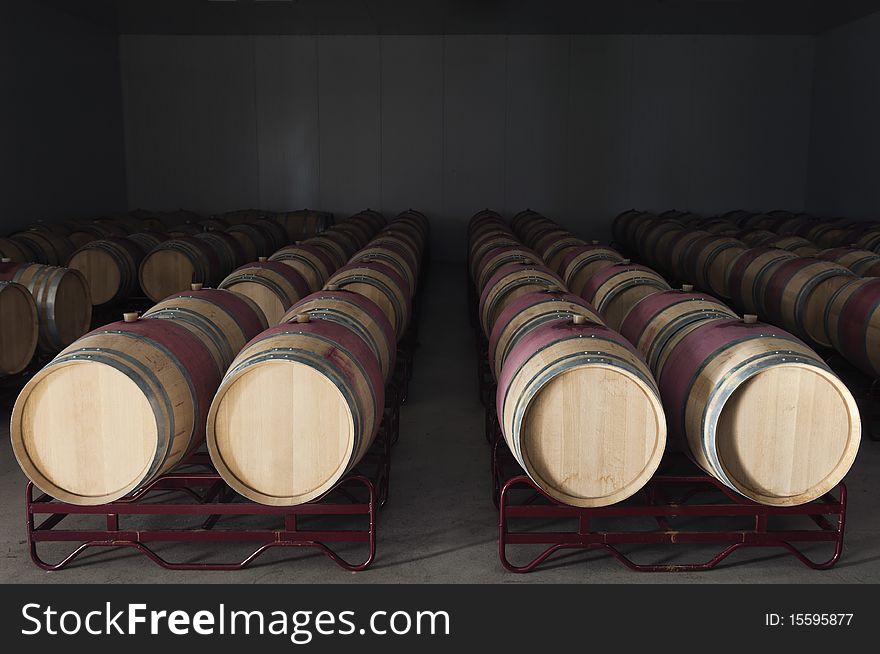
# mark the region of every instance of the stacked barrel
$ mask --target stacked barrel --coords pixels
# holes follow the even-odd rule
[[[356,466],[372,445],[381,424],[385,402],[385,389],[395,369],[397,346],[409,327],[411,307],[429,227],[424,215],[409,210],[386,225],[380,213],[365,212],[315,238],[277,252],[268,263],[302,273],[316,290],[290,306],[278,322],[251,341],[232,362],[213,401],[207,423],[208,448],[216,469],[233,489],[256,502],[273,505],[297,505],[320,497]]]
[[[758,315],[762,320],[784,327],[815,348],[836,350],[851,363],[872,377],[880,376],[880,356],[878,350],[880,291],[880,225],[843,220],[819,221],[803,214],[795,215],[780,210],[761,215],[734,211],[719,219],[698,220],[686,225],[648,213],[632,211],[621,215],[616,222],[615,236],[623,246],[676,279],[687,281],[728,299],[740,310]],[[713,258],[713,250],[719,247],[719,237],[695,237],[707,223],[725,222],[729,229],[738,228],[741,240],[728,246],[729,256]],[[699,259],[707,262],[716,283],[709,283],[692,264]],[[751,235],[765,232],[776,236],[768,239],[751,239]],[[656,254],[662,247],[669,253],[665,258]],[[663,246],[651,243],[657,233]]]
[[[120,499],[182,463],[203,443],[210,406],[226,372],[236,368],[237,355],[258,351],[271,324],[248,288],[211,289],[195,282],[187,290],[171,294],[139,318],[136,313],[126,314],[124,320],[96,329],[66,348],[26,384],[13,409],[10,432],[16,457],[29,479],[52,496],[75,504],[92,505]],[[304,374],[305,385],[280,388],[295,395],[298,408],[308,411],[319,430],[305,450],[323,457],[333,448],[332,441],[321,438],[338,427],[337,442],[353,436],[355,431],[371,432],[370,421],[381,417],[383,376],[393,371],[395,338],[388,318],[377,305],[359,294],[329,288],[322,297],[307,296],[310,289],[294,267],[276,263],[302,281],[290,304],[310,300],[316,312],[297,311],[294,318],[298,332],[311,332],[318,348],[317,363],[334,371],[326,376]],[[273,412],[291,407],[272,407],[248,427],[249,449],[256,458],[270,446]],[[357,408],[346,425],[342,414],[330,411],[322,394],[329,391],[329,397],[351,399]],[[220,421],[241,419],[263,404],[252,404],[230,413],[226,404],[219,412]],[[385,220],[379,215],[368,211],[352,223],[367,225],[373,234]],[[386,228],[388,239],[394,229],[427,228],[414,218],[400,217],[406,228],[394,221]],[[296,335],[282,355],[294,360],[303,345]],[[373,392],[380,411],[371,413],[365,398]],[[291,422],[297,440],[309,433]],[[250,375],[237,389],[252,388],[254,379]],[[380,346],[383,352],[374,377],[370,356],[378,362]],[[276,450],[272,456],[288,461],[287,451]],[[271,355],[256,368],[270,368]],[[344,373],[351,373],[350,386],[344,385]],[[274,396],[263,388],[263,402]],[[313,328],[327,323],[329,333]],[[312,314],[322,318],[310,327]],[[347,313],[336,309],[343,305],[351,308]]]
[[[576,285],[579,295],[595,308],[609,327],[619,329],[644,357],[658,383],[670,430],[679,445],[702,469],[735,491],[757,502],[781,506],[805,503],[823,495],[840,481],[854,461],[860,439],[859,415],[853,397],[823,361],[803,340],[774,326],[757,322],[753,314],[741,319],[716,295],[731,295],[730,279],[723,273],[750,248],[728,233],[737,227],[724,220],[701,222],[694,214],[644,217],[640,212],[626,212],[614,224],[615,239],[661,270],[675,272],[669,276],[698,282],[705,292],[695,292],[690,284],[674,291],[661,274],[646,266],[634,264],[615,251],[595,244],[571,247],[558,264],[565,282]],[[552,221],[534,214],[520,214],[513,223],[527,244],[547,248],[547,241],[542,235],[553,235],[551,240],[569,240]],[[780,306],[790,306],[786,292],[780,293]]]
[[[488,344],[489,366],[497,382],[496,407],[499,426],[513,455],[534,482],[549,496],[568,504],[585,507],[610,505],[632,495],[650,479],[660,462],[665,447],[666,425],[658,390],[644,360],[622,336],[608,327],[588,302],[567,290],[560,276],[546,265],[543,256],[556,263],[584,244],[557,229],[537,229],[535,214],[520,214],[512,223],[518,237],[496,213],[488,210],[476,214],[469,223],[469,269],[479,303],[479,321]]]

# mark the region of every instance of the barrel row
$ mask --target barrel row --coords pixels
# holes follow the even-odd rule
[[[642,213],[637,219],[622,213],[615,229],[627,247],[674,278],[692,282],[703,289],[730,300],[734,306],[746,313],[754,313],[767,322],[778,325],[793,333],[815,348],[835,350],[854,365],[872,377],[880,376],[880,357],[877,336],[880,331],[880,286],[875,275],[880,274],[880,258],[876,253],[856,247],[841,247],[815,252],[813,256],[798,256],[797,252],[770,246],[749,247],[732,239],[669,227],[668,220]]]
[[[288,318],[274,328],[246,284],[256,282],[241,280],[234,290],[205,288],[199,283],[164,299],[139,319],[135,313],[90,333],[63,351],[27,384],[16,402],[11,423],[12,446],[23,470],[39,487],[55,497],[77,504],[97,504],[122,497],[182,463],[211,433],[207,446],[217,467],[231,485],[253,499],[271,504],[296,504],[324,493],[323,478],[340,478],[368,447],[382,416],[384,381],[394,368],[396,335],[386,314],[369,298],[347,289],[328,288],[313,294],[292,267],[272,261],[285,279],[287,270],[303,282],[294,294]],[[385,223],[382,216],[371,211],[371,224]]]
[[[593,272],[585,281],[581,295],[595,307],[609,325],[616,325],[646,360],[658,384],[666,411],[670,433],[685,452],[703,469],[730,488],[758,502],[774,505],[793,505],[808,502],[824,494],[843,478],[855,458],[860,440],[860,422],[854,398],[823,361],[803,340],[773,325],[759,323],[753,314],[741,319],[727,305],[708,292],[695,292],[691,285],[673,291],[662,276],[650,268],[621,260]],[[722,260],[726,249],[703,234],[693,236],[691,251],[679,252],[678,266],[690,278],[700,280],[704,290],[711,287],[713,267],[705,264]],[[520,218],[520,233],[536,235],[541,231],[531,224],[539,220],[546,230],[547,218]],[[649,238],[624,237],[626,217],[615,225],[616,238],[633,243],[657,244]],[[642,234],[666,220],[658,217],[655,222],[639,221]],[[659,245],[653,249],[660,258],[669,253]]]
[[[259,334],[232,362],[213,401],[206,426],[207,445],[215,466],[225,481],[241,495],[267,505],[296,505],[321,497],[358,464],[374,441],[382,421],[385,391],[395,369],[397,344],[407,330],[423,252],[428,235],[428,222],[422,214],[409,210],[386,224],[380,215],[365,216],[374,220],[362,229],[333,230],[275,253],[268,263],[294,272],[319,289],[289,307],[277,325]],[[349,257],[347,263],[328,275],[343,253]],[[259,449],[254,447],[254,433],[260,433]],[[366,235],[379,232],[365,243]],[[351,226],[365,222],[356,219]]]
[[[521,225],[518,215],[511,229],[497,213],[488,210],[474,215],[469,224],[469,268],[479,305],[480,324],[488,343],[489,366],[497,382],[496,408],[500,429],[513,455],[534,482],[552,498],[578,507],[603,506],[619,502],[637,492],[653,475],[665,450],[666,424],[657,386],[640,355],[620,334],[610,329],[590,303],[569,291],[558,273],[546,265],[542,255],[559,260],[573,248],[586,247],[583,242],[566,235],[564,245],[531,237],[526,243],[513,231]]]

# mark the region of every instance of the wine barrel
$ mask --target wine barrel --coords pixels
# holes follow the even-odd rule
[[[315,292],[322,288],[336,268],[335,263],[325,250],[319,247],[302,244],[303,245],[290,245],[276,251],[268,260],[282,263],[291,267],[299,273],[306,281],[310,291]]]
[[[714,236],[709,236],[693,241],[684,255],[684,268],[687,273],[687,281],[698,287],[723,298],[731,297],[727,281],[729,266],[731,262],[747,249],[745,244],[737,239]]]
[[[10,237],[11,240],[23,246],[33,255],[35,263],[53,266],[62,266],[66,264],[75,249],[73,243],[65,236],[46,231],[29,231],[16,233]]]
[[[691,274],[687,266],[687,255],[692,244],[708,236],[710,236],[706,231],[698,230],[686,230],[677,234],[670,242],[670,251],[668,257],[669,265],[665,272],[672,278],[679,280],[683,280],[688,283],[692,281],[688,279]]]
[[[524,243],[537,252],[541,253],[549,246],[563,239],[573,237],[569,231],[560,227],[553,222],[548,228],[537,232],[530,240]]]
[[[585,322],[583,317],[576,316],[546,323],[532,330],[513,347],[505,362],[498,382],[497,413],[504,437],[514,456],[529,476],[547,495],[565,504],[582,507],[606,506],[620,501],[639,491],[656,471],[665,448],[666,423],[657,388],[644,362],[623,337],[604,326]]]
[[[18,373],[27,367],[34,355],[38,341],[38,314],[35,302],[27,288],[14,282],[0,281],[0,378]]]
[[[350,256],[347,251],[336,239],[325,236],[323,232],[321,235],[310,238],[298,244],[321,248],[333,261],[333,267],[337,269],[345,264]]]
[[[410,317],[412,292],[406,280],[387,265],[377,262],[359,262],[344,266],[335,272],[326,283],[329,286],[363,295],[377,304],[390,322],[399,341],[403,336],[408,326]]]
[[[148,253],[162,243],[169,239],[165,233],[150,230],[131,234],[126,237],[140,246],[145,253]]]
[[[837,244],[837,240],[844,230],[841,226],[832,222],[820,222],[798,230],[797,235],[805,238],[820,249],[830,248]],[[812,252],[803,256],[812,256],[816,252]]]
[[[234,224],[226,230],[226,233],[234,237],[239,243],[244,251],[246,262],[256,261],[260,256],[268,256],[279,248],[286,244],[275,246],[274,239],[266,231],[262,226],[248,223]]]
[[[618,331],[625,318],[639,300],[656,292],[671,290],[670,286],[659,274],[647,267],[629,263],[625,262],[604,268],[592,276],[584,287],[581,296],[596,309],[610,328]]]
[[[261,308],[270,326],[278,323],[293,304],[310,293],[308,284],[304,277],[291,267],[279,262],[259,261],[243,266],[235,270],[220,283],[218,288],[233,291],[249,298]]]
[[[417,282],[418,266],[410,251],[403,247],[390,244],[377,245],[370,243],[364,248],[354,254],[348,263],[353,264],[363,262],[375,262],[384,264],[392,268],[395,272],[406,280],[411,292],[415,290]]]
[[[880,249],[880,227],[866,228],[854,242],[855,247],[876,252]]]
[[[303,210],[280,213],[275,216],[275,220],[285,228],[288,238],[288,242],[292,243],[315,235],[327,229],[333,222],[332,214],[305,209]]]
[[[395,249],[402,249],[406,251],[408,260],[415,265],[415,272],[417,278],[421,265],[422,250],[420,245],[405,234],[401,232],[381,232],[367,244],[371,247],[384,247],[389,246]]]
[[[541,257],[549,268],[558,274],[562,275],[561,264],[567,254],[576,251],[580,248],[586,246],[587,242],[573,236],[559,240],[547,246],[541,253]]]
[[[644,223],[651,222],[657,219],[654,215],[643,212],[634,210],[629,210],[618,215],[614,220],[612,224],[612,233],[615,242],[629,248],[635,246],[631,234],[635,228]]]
[[[777,227],[783,219],[782,217],[765,214],[753,214],[739,221],[738,224],[742,229],[759,230],[765,230],[773,232],[777,232]]]
[[[231,291],[216,289],[205,289],[199,284],[194,284],[190,290],[175,294],[158,303],[144,314],[144,318],[173,320],[198,337],[208,349],[217,368],[218,378],[222,378],[234,358],[245,345],[268,327],[265,315],[256,303],[248,297]]]
[[[620,332],[641,353],[657,380],[662,373],[667,357],[681,339],[706,321],[712,320],[736,318],[737,316],[731,309],[710,295],[692,292],[692,287],[686,285],[682,291],[671,290],[654,293],[637,302],[621,325]]]
[[[19,263],[23,263],[32,261],[36,258],[26,243],[22,242],[17,242],[11,239],[0,237],[0,258],[8,259],[12,262]]]
[[[195,223],[201,230],[208,231],[224,231],[230,227],[231,225],[226,222],[222,217],[214,217],[200,220]]]
[[[71,229],[67,237],[73,244],[75,249],[81,248],[85,245],[96,240],[101,240],[111,238],[121,238],[127,236],[128,232],[125,228],[112,222],[104,221],[94,221],[79,223]]]
[[[75,252],[68,263],[68,267],[79,271],[88,282],[92,305],[97,306],[125,300],[139,290],[138,275],[139,267],[145,255],[144,251],[136,242],[124,237],[114,237],[90,242]]]
[[[496,380],[500,377],[505,361],[516,344],[532,330],[548,322],[581,315],[590,323],[603,324],[601,316],[581,297],[562,290],[546,290],[528,293],[511,302],[500,314],[489,337],[488,350],[489,366]]]
[[[652,265],[658,266],[662,265],[669,266],[663,262],[665,253],[661,248],[663,243],[676,234],[682,232],[682,225],[676,221],[668,220],[652,222],[640,233],[639,240],[636,244],[636,249],[642,259]]]
[[[768,242],[776,239],[778,235],[767,230],[745,230],[739,232],[736,237],[750,247],[757,247],[766,246]]]
[[[207,443],[215,468],[235,491],[252,500],[269,505],[297,505],[317,498],[327,492],[355,466],[369,448],[377,433],[384,407],[384,384],[378,361],[361,337],[344,326],[325,320],[287,323],[272,327],[250,342],[234,361],[215,396],[207,421]],[[254,434],[259,431],[259,443],[255,443]]]
[[[669,355],[659,381],[671,433],[682,440],[696,464],[730,488],[755,501],[768,505],[787,506],[811,502],[839,484],[854,460],[860,440],[860,421],[855,401],[846,387],[814,352],[792,335],[770,325],[733,319],[707,321],[680,340]]]
[[[830,300],[825,313],[825,326],[831,342],[835,349],[854,365],[873,378],[880,376],[880,278],[863,278],[850,281],[837,290]]]
[[[283,226],[273,220],[266,218],[260,218],[250,223],[251,226],[261,229],[266,236],[267,248],[265,252],[259,254],[258,256],[266,256],[291,243]]]
[[[401,221],[411,223],[419,228],[425,241],[430,237],[430,222],[426,216],[421,212],[410,208],[398,214],[392,222],[392,223]]]
[[[38,346],[41,351],[52,354],[59,351],[73,342],[88,331],[91,322],[92,308],[88,283],[79,271],[69,269],[38,264],[22,264],[0,263],[0,281],[12,281],[26,287],[33,297],[37,306],[39,329]]]
[[[487,251],[476,265],[475,272],[475,285],[477,292],[481,293],[491,277],[503,266],[514,263],[538,266],[544,266],[544,261],[540,256],[530,249],[523,246],[504,246]]]
[[[562,277],[567,288],[577,295],[581,295],[586,284],[593,275],[604,268],[623,262],[624,258],[615,250],[605,246],[595,245],[587,245],[568,253],[563,259],[560,266],[563,270]]]
[[[185,236],[166,241],[148,253],[141,263],[139,271],[139,278],[142,290],[152,301],[157,302],[172,294],[189,289],[194,282],[214,286],[221,277],[221,265],[213,248],[206,242],[196,237]]]
[[[482,235],[469,245],[468,261],[471,278],[475,278],[476,274],[476,266],[489,251],[499,247],[523,247],[523,243],[511,233],[504,231],[493,231]]]
[[[80,505],[95,505],[117,500],[175,467],[200,444],[208,408],[220,380],[209,353],[200,340],[183,327],[169,320],[136,320],[109,324],[83,337],[59,354],[24,387],[13,408],[10,431],[14,453],[23,471],[40,489],[60,500]]]
[[[358,241],[350,235],[342,231],[338,231],[334,229],[329,229],[316,238],[326,242],[332,242],[336,245],[336,249],[342,256],[346,260],[352,256],[359,248]]]
[[[820,249],[812,242],[799,236],[782,236],[764,243],[768,247],[773,247],[793,252],[799,256],[807,257],[811,257],[818,253]]]
[[[764,247],[748,249],[731,262],[728,272],[728,287],[733,303],[745,313],[762,315],[766,315],[763,305],[763,293],[767,278],[774,268],[784,262],[797,258],[795,254],[788,251],[775,248]]]
[[[799,258],[784,262],[774,268],[767,279],[763,295],[763,308],[769,321],[790,331],[815,346],[830,348],[831,342],[825,327],[825,311],[833,295],[837,290],[855,277],[853,273],[842,266],[815,258]]]
[[[742,228],[746,228],[749,220],[757,214],[746,210],[739,209],[728,211],[720,216],[735,223]]]
[[[809,226],[815,224],[815,219],[805,214],[787,217],[783,217],[777,224],[773,230],[778,234],[786,236],[792,236],[796,234],[801,230],[809,229]]]
[[[178,224],[168,229],[168,235],[173,238],[176,239],[189,236],[194,236],[199,234],[203,231],[197,224],[191,223],[181,223],[183,224]]]
[[[521,224],[537,218],[543,218],[540,214],[530,209],[526,209],[515,214],[510,222],[511,229],[515,231],[519,229]],[[497,212],[486,209],[476,214],[474,218],[485,216],[497,218],[498,220],[502,220],[501,216]]]
[[[396,335],[390,322],[379,306],[369,298],[358,293],[342,290],[332,285],[330,287],[308,296],[297,303],[286,313],[281,322],[293,323],[306,314],[312,322],[324,320],[342,325],[361,337],[378,360],[384,381],[388,382],[393,374],[396,362],[397,342]]]
[[[550,289],[557,290],[564,290],[564,284],[558,276],[543,265],[514,264],[501,266],[484,286],[480,297],[479,308],[480,321],[485,335],[489,337],[499,316],[507,306],[520,297],[528,293]]]
[[[880,255],[870,251],[854,248],[840,247],[831,249],[824,250],[815,255],[819,258],[836,263],[849,269],[856,275],[866,277],[873,277],[880,276]]]
[[[244,249],[236,238],[231,235],[224,232],[214,231],[198,233],[195,237],[205,242],[214,252],[219,264],[218,273],[222,275],[227,274],[238,267],[247,263]]]
[[[705,220],[700,228],[714,235],[719,236],[734,234],[739,231],[737,225],[731,221],[719,218]]]

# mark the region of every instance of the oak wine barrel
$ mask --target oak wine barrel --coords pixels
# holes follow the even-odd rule
[[[614,249],[601,245],[595,244],[581,247],[570,252],[564,257],[560,265],[562,269],[562,277],[568,289],[577,295],[581,295],[586,284],[593,275],[604,268],[624,262],[624,257]]]
[[[18,373],[25,369],[32,359],[37,348],[39,331],[37,306],[31,294],[26,287],[14,282],[0,281],[0,378]]]
[[[844,285],[832,296],[825,313],[825,326],[831,342],[835,349],[854,365],[873,378],[880,376],[880,279],[876,278],[853,279]]]
[[[14,234],[9,239],[25,247],[33,256],[35,263],[53,266],[64,266],[76,248],[66,236],[47,231],[28,231]]]
[[[820,249],[816,244],[806,239],[799,236],[780,236],[763,244],[768,247],[773,247],[793,252],[799,256],[810,257],[818,253]]]
[[[856,276],[845,267],[824,260],[812,258],[798,258],[784,262],[774,268],[769,275],[763,293],[763,307],[768,321],[785,328],[814,346],[830,348],[831,342],[825,327],[825,311],[834,293]]]
[[[243,266],[233,271],[219,284],[217,288],[233,291],[247,297],[259,306],[270,325],[278,324],[290,306],[309,294],[310,290],[306,279],[293,268],[277,261],[258,261]]]
[[[773,506],[789,506],[810,502],[836,487],[854,461],[860,439],[860,420],[855,401],[849,391],[820,358],[800,340],[778,328],[764,324],[730,319],[707,321],[681,339],[669,354],[659,381],[671,434],[679,438],[693,460],[703,469],[730,488],[755,501]]]
[[[39,328],[38,347],[43,352],[53,354],[63,349],[88,331],[91,322],[92,308],[88,282],[78,270],[35,264],[0,263],[0,280],[16,282],[27,288],[33,297],[37,307]]]
[[[880,255],[870,251],[856,248],[840,247],[821,251],[815,256],[822,259],[836,263],[847,268],[857,275],[864,277],[875,277],[880,276]]]
[[[259,306],[248,297],[231,291],[216,289],[205,289],[199,284],[194,284],[190,290],[171,295],[144,313],[143,318],[172,320],[197,336],[208,349],[217,368],[219,378],[224,375],[235,356],[245,345],[268,327],[266,318]]]
[[[141,263],[139,274],[141,287],[147,297],[157,302],[174,293],[189,289],[194,282],[210,286],[216,284],[222,277],[221,264],[213,248],[203,240],[193,236],[185,236],[166,241],[147,254]]]
[[[592,276],[586,284],[581,294],[599,313],[610,328],[618,330],[628,314],[639,300],[654,293],[671,290],[669,284],[657,273],[649,268],[625,262],[602,269]]]
[[[319,247],[302,244],[285,246],[274,253],[268,260],[282,263],[291,267],[303,276],[311,292],[316,292],[322,288],[336,268],[335,263],[325,250]]]
[[[409,324],[412,292],[405,278],[401,277],[394,269],[380,262],[359,262],[344,266],[335,272],[327,282],[327,286],[364,295],[378,305],[391,324],[399,341],[403,337]]]
[[[358,293],[342,290],[332,286],[308,296],[292,306],[282,319],[282,323],[292,323],[297,321],[298,316],[307,315],[311,321],[324,320],[342,325],[361,337],[379,362],[384,381],[389,381],[394,372],[396,362],[397,344],[396,335],[390,322],[377,304],[367,297]]]
[[[350,260],[349,264],[364,262],[375,262],[384,264],[394,269],[396,273],[406,280],[411,292],[415,291],[418,279],[418,268],[417,261],[409,250],[402,246],[386,243],[379,245],[372,243],[355,253]]]
[[[136,320],[136,314],[129,315],[133,322],[116,322],[89,333],[64,350],[24,387],[13,408],[10,431],[14,453],[24,472],[38,487],[56,499],[80,505],[96,505],[117,500],[177,466],[200,443],[210,402],[220,381],[214,363],[202,342],[185,328],[168,320]]]
[[[767,279],[775,267],[786,261],[798,258],[795,254],[788,251],[775,248],[764,247],[748,249],[732,261],[728,270],[728,287],[733,304],[745,313],[751,314],[766,315],[763,306],[763,292]]]
[[[140,265],[146,253],[136,242],[124,237],[114,237],[90,242],[75,252],[68,262],[68,267],[79,271],[88,282],[92,304],[98,306],[127,299],[138,291],[139,287],[138,273]]]
[[[640,490],[656,471],[664,451],[666,440],[666,422],[658,390],[644,362],[623,337],[604,326],[586,322],[581,315],[545,323],[532,330],[512,348],[503,366],[497,388],[497,413],[504,437],[514,456],[533,481],[550,497],[566,504],[583,507],[607,506],[623,500]]]
[[[489,337],[499,316],[507,306],[520,297],[528,293],[550,289],[563,290],[565,285],[558,276],[543,265],[511,263],[500,267],[484,286],[480,296],[479,315],[484,334]]]
[[[730,263],[747,249],[746,245],[737,239],[717,236],[709,236],[693,241],[684,255],[684,269],[687,274],[687,282],[725,299],[730,296],[727,280]]]
[[[344,326],[323,320],[280,324],[265,331],[246,346],[231,365],[213,401],[207,423],[207,443],[214,466],[233,490],[254,501],[270,505],[296,505],[318,498],[332,488],[365,455],[378,430],[384,407],[384,383],[378,361],[361,337]],[[253,439],[258,430],[259,443]]]
[[[0,237],[0,258],[4,258],[16,263],[24,263],[33,261],[36,257],[25,242],[17,242],[9,238],[4,238]]]
[[[497,381],[500,376],[505,362],[514,346],[532,330],[546,323],[565,318],[571,319],[575,316],[582,316],[590,323],[603,324],[603,320],[593,307],[582,298],[569,292],[560,289],[531,292],[521,296],[512,302],[501,312],[489,337],[488,346],[489,367]]]
[[[514,263],[539,266],[544,266],[544,261],[540,256],[530,249],[523,246],[503,246],[487,251],[476,265],[475,272],[475,285],[477,292],[481,293],[491,277],[503,266]]]
[[[682,338],[708,320],[728,319],[738,317],[733,311],[715,298],[707,294],[697,293],[688,285],[681,291],[673,290],[654,293],[637,302],[621,325],[620,332],[642,355],[656,379],[660,378],[668,355]]]
[[[221,274],[227,274],[236,268],[247,263],[245,251],[238,240],[234,237],[224,232],[216,231],[209,231],[197,234],[193,237],[203,241],[214,251],[219,265],[218,272]]]

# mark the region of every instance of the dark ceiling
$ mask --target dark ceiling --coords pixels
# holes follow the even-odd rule
[[[41,0],[122,34],[456,34],[479,33],[508,34],[603,34],[626,33],[691,34],[817,34],[880,10],[880,0],[466,0]]]

